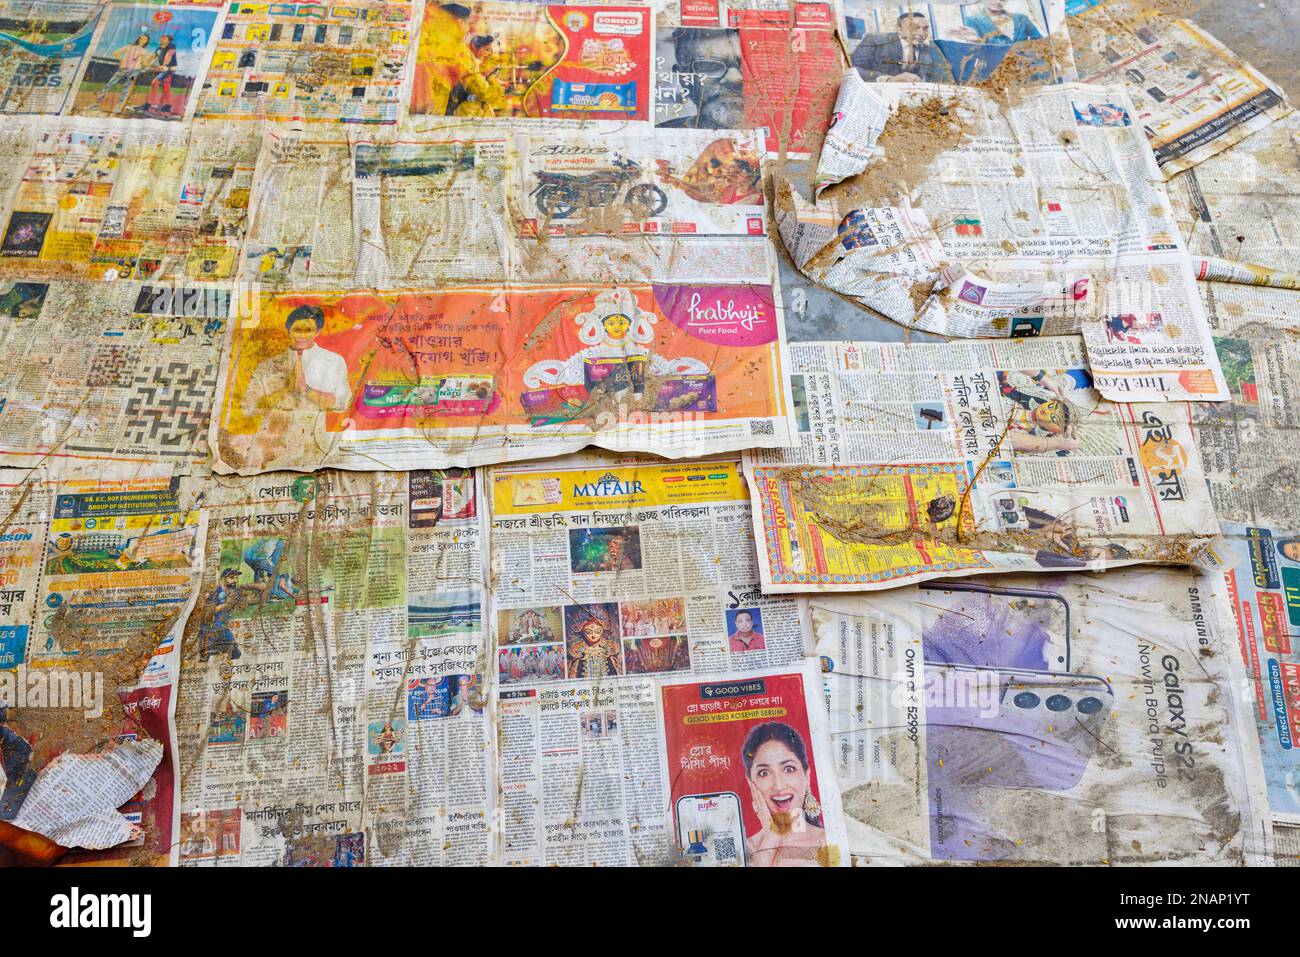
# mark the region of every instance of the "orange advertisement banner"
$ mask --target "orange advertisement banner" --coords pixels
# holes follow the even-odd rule
[[[225,376],[222,408],[213,442],[224,469],[248,474],[278,468],[400,468],[482,464],[597,445],[677,456],[788,441],[780,316],[769,286],[637,285],[614,287],[461,287],[432,291],[265,294],[241,305]]]

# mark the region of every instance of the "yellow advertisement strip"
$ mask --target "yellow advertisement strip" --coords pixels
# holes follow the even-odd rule
[[[682,719],[685,725],[698,725],[739,721],[760,720],[783,718],[788,715],[788,708],[757,708],[725,713],[690,715]]]
[[[701,463],[659,463],[611,468],[568,470],[539,470],[535,472],[496,474],[492,482],[493,512],[498,516],[546,512],[617,508],[652,507],[733,501],[748,502],[748,496],[737,462],[705,462]]]

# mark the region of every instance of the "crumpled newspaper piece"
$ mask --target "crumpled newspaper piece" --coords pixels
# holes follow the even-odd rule
[[[1076,334],[1090,309],[1088,274],[1066,264],[1029,269],[991,261],[980,262],[978,275],[948,253],[924,208],[908,205],[860,207],[824,195],[829,188],[859,175],[884,157],[876,146],[892,113],[891,101],[852,70],[844,75],[831,126],[825,137],[814,180],[815,203],[802,198],[787,180],[777,183],[776,216],[778,230],[797,267],[816,282],[856,300],[897,323],[924,331],[960,337],[1007,337],[1025,333],[1032,321],[1035,334]],[[929,104],[944,117],[953,116],[950,126],[942,118],[934,136],[936,156],[962,135],[956,116],[978,92],[934,87],[933,97],[958,96],[962,99]],[[905,188],[908,170],[891,168],[888,175]],[[969,287],[981,290],[978,303],[962,292]],[[1043,329],[1043,316],[1050,317],[1051,329]]]
[[[160,740],[126,740],[97,753],[87,754],[65,753],[54,759],[41,771],[12,823],[17,827],[40,834],[62,846],[100,850],[114,847],[138,837],[138,827],[116,810],[145,786],[162,760],[164,749]]]

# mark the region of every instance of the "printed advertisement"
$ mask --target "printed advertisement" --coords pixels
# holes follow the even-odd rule
[[[660,9],[656,43],[655,125],[660,128],[734,130],[760,130],[768,153],[805,156],[814,153],[832,106],[843,61],[835,37],[837,12],[832,4],[816,2],[781,3],[758,0],[731,2],[724,0],[673,0]]]
[[[221,411],[212,432],[216,471],[251,474],[276,468],[308,470],[326,466],[364,470],[480,464],[573,451],[591,444],[620,451],[646,451],[674,457],[752,446],[782,446],[789,441],[782,319],[768,286],[635,286],[605,288],[548,286],[458,287],[429,292],[264,295],[241,304],[223,374]]]
[[[73,113],[87,117],[144,118],[180,123],[187,117],[212,48],[214,28],[220,12],[217,8],[140,6],[112,4],[78,86]]]
[[[101,3],[63,0],[7,0],[0,4],[0,114],[59,114],[67,107],[76,76],[85,58],[105,7]]]
[[[560,278],[578,282],[585,276],[607,282],[640,278],[657,282],[742,281],[766,284],[772,273],[763,178],[763,143],[757,134],[656,130],[653,134],[517,137],[519,187],[515,205],[524,212],[518,220],[523,262],[530,276],[561,272]]]
[[[809,599],[809,614],[821,667],[852,854],[860,863],[995,862],[1053,865],[1209,864],[1240,865],[1264,860],[1257,777],[1243,761],[1242,735],[1249,730],[1231,683],[1227,657],[1233,650],[1220,640],[1208,587],[1188,569],[1118,570],[1102,575],[1013,576],[993,582],[936,582],[874,597],[820,596]]]
[[[639,5],[597,6],[507,2],[503,0],[468,0],[464,4],[426,0],[418,46],[409,114],[422,117],[501,117],[543,119],[646,121],[650,116],[652,72],[651,53],[652,7]]]
[[[676,840],[686,860],[694,866],[738,866],[763,867],[848,865],[835,776],[831,774],[823,710],[811,663],[792,673],[744,673],[704,682],[670,683],[661,688],[667,774]]]
[[[1249,749],[1261,761],[1268,802],[1275,823],[1300,828],[1300,759],[1294,736],[1300,728],[1300,654],[1294,645],[1300,636],[1300,536],[1264,527],[1224,524],[1225,535],[1230,539],[1237,566],[1228,569],[1215,586],[1226,636],[1237,641],[1241,656],[1234,659],[1256,733]]]

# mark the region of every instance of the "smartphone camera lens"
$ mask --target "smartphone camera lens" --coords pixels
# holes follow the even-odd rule
[[[1013,702],[1017,708],[1024,709],[1031,709],[1035,707],[1039,704],[1040,700],[1039,696],[1030,691],[1023,691],[1014,696]]]
[[[1086,715],[1094,714],[1101,710],[1103,706],[1101,701],[1097,698],[1089,696],[1084,698],[1079,701],[1076,707],[1079,712]]]
[[[1068,710],[1071,706],[1071,701],[1066,695],[1051,695],[1046,701],[1046,705],[1049,710],[1055,712],[1062,712]]]

